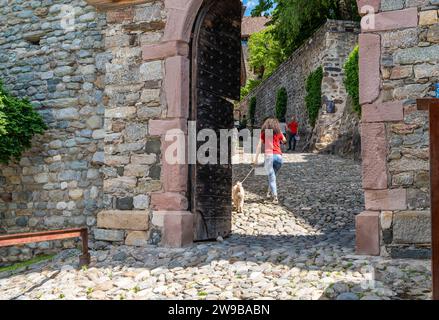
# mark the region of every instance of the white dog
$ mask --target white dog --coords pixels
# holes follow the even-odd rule
[[[233,188],[232,191],[232,195],[233,203],[238,213],[242,213],[244,208],[245,192],[241,182],[237,182]]]

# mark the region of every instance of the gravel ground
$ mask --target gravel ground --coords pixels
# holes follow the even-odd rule
[[[65,250],[50,261],[42,262],[21,270],[0,274],[0,299],[298,299],[380,300],[401,299],[431,299],[430,260],[393,260],[380,257],[356,256],[354,252],[355,233],[354,226],[354,216],[363,210],[363,202],[359,163],[332,156],[296,153],[284,155],[284,165],[279,173],[278,182],[280,204],[275,205],[265,198],[267,186],[266,176],[251,175],[244,185],[247,193],[245,209],[242,214],[233,213],[233,233],[229,238],[207,243],[198,243],[184,249],[166,249],[153,246],[139,248],[120,246],[91,251],[92,262],[89,268],[78,269],[77,263],[78,250]],[[250,169],[249,164],[238,164],[234,166],[235,180],[243,179]]]

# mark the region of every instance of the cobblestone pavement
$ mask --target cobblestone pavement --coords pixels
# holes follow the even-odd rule
[[[420,260],[393,260],[380,257],[354,256],[354,216],[363,210],[359,163],[330,156],[307,154],[287,154],[278,179],[280,204],[276,206],[265,199],[266,189],[266,176],[252,176],[244,183],[247,193],[247,202],[243,214],[233,214],[233,233],[231,237],[208,243],[199,243],[184,249],[165,249],[152,246],[144,248],[122,247],[108,247],[91,251],[92,262],[89,268],[77,269],[77,250],[66,250],[57,255],[52,261],[36,264],[24,270],[17,270],[12,274],[0,273],[0,299],[343,299],[386,299],[431,299],[430,261]],[[234,166],[235,180],[242,179],[250,169],[250,165],[240,164]]]

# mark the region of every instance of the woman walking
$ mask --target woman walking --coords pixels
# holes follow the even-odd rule
[[[262,131],[256,152],[256,156],[253,162],[256,167],[263,143],[265,146],[265,155],[264,166],[268,176],[268,183],[269,185],[267,194],[267,198],[272,197],[273,203],[278,204],[278,195],[277,190],[276,175],[282,165],[282,152],[280,144],[285,144],[287,141],[281,130],[279,122],[276,118],[267,118],[262,127]]]

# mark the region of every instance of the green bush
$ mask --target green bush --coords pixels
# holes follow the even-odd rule
[[[241,87],[241,101],[242,101],[246,98],[249,93],[261,84],[262,80],[248,79],[244,87]]]
[[[37,134],[42,134],[47,128],[42,118],[33,108],[28,100],[14,97],[5,91],[1,82],[0,83],[0,162],[5,164],[14,159],[19,160],[23,152],[27,149],[31,147],[31,141],[33,136]]]
[[[361,116],[361,107],[359,101],[359,48],[360,47],[356,46],[349,56],[344,66],[345,77],[344,82],[348,95],[352,98],[353,102],[353,107],[356,112]]]
[[[276,117],[279,121],[284,122],[285,120],[285,116],[287,109],[287,105],[288,97],[286,89],[283,87],[277,91],[276,106],[275,110],[276,114]]]
[[[255,120],[256,105],[257,103],[256,97],[252,97],[250,100],[249,111],[249,117],[251,125],[254,126]]]
[[[309,119],[309,123],[314,127],[318,116],[321,105],[321,95],[322,95],[321,91],[323,75],[323,71],[322,67],[320,67],[317,69],[308,76],[306,84],[306,90],[307,94],[305,98],[306,105],[308,112]]]

